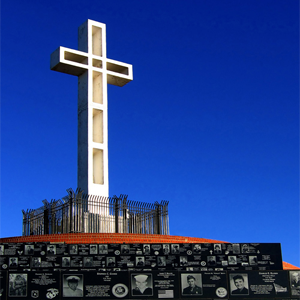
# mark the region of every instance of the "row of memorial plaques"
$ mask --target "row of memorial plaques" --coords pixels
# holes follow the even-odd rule
[[[97,272],[93,271],[63,272],[58,271],[48,272],[18,272],[0,271],[0,299],[30,299],[35,298],[46,299],[82,298],[105,299],[113,299],[117,298],[132,299],[235,299],[300,299],[300,271],[271,271],[215,272],[183,272],[177,271],[127,272]]]
[[[140,269],[163,270],[186,270],[190,271],[211,270],[282,270],[282,263],[281,248],[279,243],[241,244],[154,244],[75,244],[68,245],[64,244],[34,243],[30,244],[20,243],[16,244],[9,243],[0,245],[0,265],[2,270],[8,269],[15,269],[19,270],[28,269],[38,269],[81,268],[102,270],[115,269],[129,270]]]

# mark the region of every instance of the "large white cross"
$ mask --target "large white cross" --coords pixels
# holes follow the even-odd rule
[[[107,119],[107,83],[119,86],[123,86],[133,79],[132,72],[132,65],[109,59],[106,56],[106,24],[88,20],[79,27],[78,38],[78,50],[69,49],[64,47],[60,47],[51,54],[51,62],[50,66],[51,70],[78,76],[78,187],[82,189],[84,193],[108,197],[109,193],[108,176],[108,142]]]

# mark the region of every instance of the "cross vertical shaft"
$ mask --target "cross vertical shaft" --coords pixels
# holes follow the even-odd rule
[[[132,65],[109,59],[106,56],[106,28],[105,24],[90,20],[88,20],[79,27],[78,36],[78,50],[60,47],[51,54],[51,61],[50,66],[51,70],[78,76],[78,181],[78,186],[87,194],[97,195],[109,197],[108,171],[108,164],[107,95],[107,84],[111,84],[119,86],[123,86],[132,80]]]

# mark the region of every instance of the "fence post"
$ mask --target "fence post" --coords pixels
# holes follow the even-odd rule
[[[119,223],[118,225],[119,221],[118,223],[119,219],[119,200],[116,196],[114,199],[114,204],[115,220],[115,233],[118,233],[119,231],[119,225],[118,227]]]
[[[68,191],[69,195],[69,223],[68,221],[69,225],[69,233],[73,232],[72,231],[73,214],[73,191],[71,190]]]
[[[161,216],[160,205],[156,202],[155,201],[156,211],[156,234],[161,234]]]

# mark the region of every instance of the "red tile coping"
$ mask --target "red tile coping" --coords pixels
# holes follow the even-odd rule
[[[37,242],[50,242],[55,243],[78,244],[83,244],[94,243],[99,244],[103,243],[107,244],[120,243],[118,244],[127,243],[196,243],[229,243],[222,241],[202,238],[188,237],[167,235],[147,234],[139,234],[117,233],[71,233],[67,234],[53,234],[43,235],[21,236],[14,237],[0,238],[0,243]],[[288,263],[283,262],[283,270],[300,270],[300,268]]]

